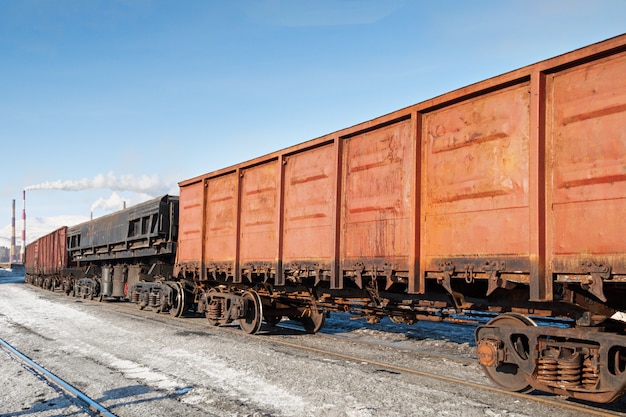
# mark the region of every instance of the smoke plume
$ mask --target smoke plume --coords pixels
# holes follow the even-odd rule
[[[113,191],[127,191],[147,194],[151,196],[155,196],[167,193],[171,185],[164,182],[155,174],[150,176],[146,175],[142,175],[138,177],[131,175],[126,175],[116,176],[112,171],[107,174],[97,174],[93,179],[85,178],[78,180],[59,180],[50,182],[46,182],[26,187],[25,190],[59,190],[76,191],[90,189],[109,189]]]
[[[108,199],[100,198],[94,202],[91,208],[91,212],[98,208],[107,211],[115,210],[119,210],[123,208],[124,204],[124,199],[120,195],[115,192],[114,191]]]

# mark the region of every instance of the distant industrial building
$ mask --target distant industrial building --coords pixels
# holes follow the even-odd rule
[[[10,257],[11,253],[10,248],[2,246],[0,246],[0,263],[4,263],[5,264],[19,262],[19,261],[20,260],[16,259],[11,260]],[[21,247],[17,245],[15,253],[19,254],[20,252]],[[15,259],[16,255],[14,255]]]

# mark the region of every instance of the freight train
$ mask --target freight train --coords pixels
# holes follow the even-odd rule
[[[26,280],[81,297],[127,299],[143,307],[180,316],[191,310],[204,314],[211,326],[239,321],[242,330],[256,334],[263,321],[274,325],[284,316],[300,321],[308,332],[318,331],[331,311],[354,311],[374,322],[387,315],[395,322],[411,324],[421,320],[438,320],[468,311],[486,311],[500,314],[476,330],[477,356],[488,377],[503,388],[519,392],[535,389],[596,402],[612,402],[626,391],[626,34],[483,81],[351,127],[246,162],[179,182],[180,197],[166,196],[77,226],[62,228],[27,247]],[[568,326],[538,326],[534,317],[565,318]]]
[[[180,316],[185,305],[177,302],[179,296],[184,290],[179,283],[166,281],[172,276],[176,252],[178,223],[178,197],[165,195],[121,211],[70,227],[62,227],[38,239],[27,246],[25,257],[25,281],[49,290],[59,289],[68,295],[102,301],[106,299],[131,299],[142,307],[149,306],[157,311],[169,311],[173,314]]]

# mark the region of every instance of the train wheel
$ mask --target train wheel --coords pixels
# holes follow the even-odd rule
[[[524,375],[516,364],[508,363],[503,363],[496,367],[481,365],[488,378],[501,387],[509,391],[519,392],[524,393],[532,391],[533,388],[529,385]],[[537,326],[530,318],[523,315],[515,313],[506,313],[496,317],[488,322],[486,326],[511,327],[518,327]]]
[[[306,332],[312,334],[317,333],[324,326],[325,322],[325,312],[319,310],[315,308],[310,308],[310,316],[306,317],[302,317],[300,320]]]
[[[263,316],[261,299],[255,291],[247,291],[243,293],[242,297],[244,301],[245,307],[244,317],[240,319],[240,326],[243,331],[249,334],[256,334],[261,327]]]
[[[186,297],[185,292],[181,283],[177,282],[172,285],[175,291],[174,303],[172,307],[170,308],[169,312],[172,316],[176,317],[180,317],[185,313]]]

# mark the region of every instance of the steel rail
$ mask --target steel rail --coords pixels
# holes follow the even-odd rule
[[[491,386],[435,374],[373,360],[356,357],[349,355],[313,347],[305,346],[281,340],[273,340],[270,342],[298,349],[301,349],[320,354],[337,357],[343,359],[375,366],[401,372],[408,373],[419,376],[462,385],[493,392],[508,395],[525,400],[529,400],[544,404],[581,412],[597,416],[624,416],[624,413],[616,413],[604,410],[598,410],[585,406],[570,404],[534,396],[506,390]]]
[[[393,343],[382,342],[374,339],[369,340],[361,338],[356,339],[343,335],[325,331],[325,327],[316,333],[316,337],[325,337],[331,339],[340,339],[349,341],[353,343],[375,346],[385,346],[396,350],[409,352],[420,355],[425,356],[438,358],[471,364],[478,364],[477,359],[459,355],[435,353],[421,349],[413,348],[405,346],[398,346]],[[293,325],[283,322],[281,322],[273,326],[280,328],[296,331],[304,332],[301,327],[295,324]]]
[[[368,359],[356,357],[332,351],[289,342],[284,340],[272,339],[270,343],[276,344],[329,356],[331,356],[401,372],[461,385],[506,395],[543,404],[603,417],[613,416],[624,417],[625,413],[594,409],[588,406],[566,403],[545,398],[506,390],[492,386],[430,373],[400,366]],[[154,314],[148,311],[138,310],[125,306],[117,305],[113,307],[117,312],[146,320],[157,321],[163,324],[170,324],[167,322],[183,322],[194,327],[206,328],[185,318]],[[236,334],[244,337],[255,338],[257,336],[248,334],[229,326],[223,327],[217,326],[209,328],[220,332]],[[476,362],[475,360],[464,358],[446,358],[462,362]],[[442,355],[425,352],[417,352],[422,355],[438,357]],[[336,336],[321,333],[324,337],[335,338]],[[395,348],[399,350],[408,350],[401,348]],[[367,343],[361,341],[354,342]]]
[[[582,405],[557,401],[542,397],[507,390],[497,387],[426,372],[391,364],[354,356],[314,347],[290,342],[280,339],[273,338],[270,343],[276,344],[329,356],[337,357],[343,359],[415,375],[493,392],[556,407],[602,417],[616,416],[621,417],[626,416],[626,413],[595,409],[591,406]],[[400,347],[387,346],[398,350],[416,353],[423,356],[445,358],[456,362],[477,364],[478,360],[464,357],[455,357],[451,355],[445,355]],[[148,312],[141,311],[142,314],[134,314],[139,312],[135,310],[127,313],[135,317],[141,317],[148,320],[156,320],[161,322],[180,321],[195,325],[186,319],[167,316],[152,315]],[[245,337],[255,338],[255,335],[245,333],[236,328],[229,326],[225,327],[217,326],[210,329],[235,334]],[[361,344],[376,344],[368,341],[355,340],[330,334],[325,334],[322,329],[316,336],[322,336],[329,339],[338,338]],[[290,330],[300,330],[295,326],[280,326]]]
[[[333,351],[290,342],[283,339],[272,338],[270,343],[315,353],[339,358],[395,371],[402,372],[423,377],[461,385],[492,392],[530,401],[596,416],[606,417],[615,416],[622,417],[626,414],[607,410],[600,410],[584,405],[572,404],[541,397],[505,390],[497,387],[426,372],[360,357],[353,356]],[[145,320],[156,321],[170,326],[170,322],[184,322],[193,327],[206,328],[187,319],[155,314],[148,311],[135,309],[120,305],[113,307],[119,312],[136,318],[140,317]],[[217,326],[205,329],[257,339],[257,337],[246,333],[233,326]],[[477,363],[476,359],[445,357],[458,362],[466,362]],[[432,357],[441,357],[442,355],[425,352],[417,352],[421,355]],[[316,335],[332,339],[338,336],[319,333]],[[359,343],[370,344],[367,342],[352,340]],[[411,351],[410,349],[394,348],[394,349]]]
[[[73,386],[35,362],[0,337],[0,344],[5,347],[8,351],[39,374],[56,385],[67,393],[86,404],[89,408],[90,411],[97,413],[97,415],[105,417],[118,417],[101,405]],[[80,408],[84,408],[82,404],[76,403]]]

